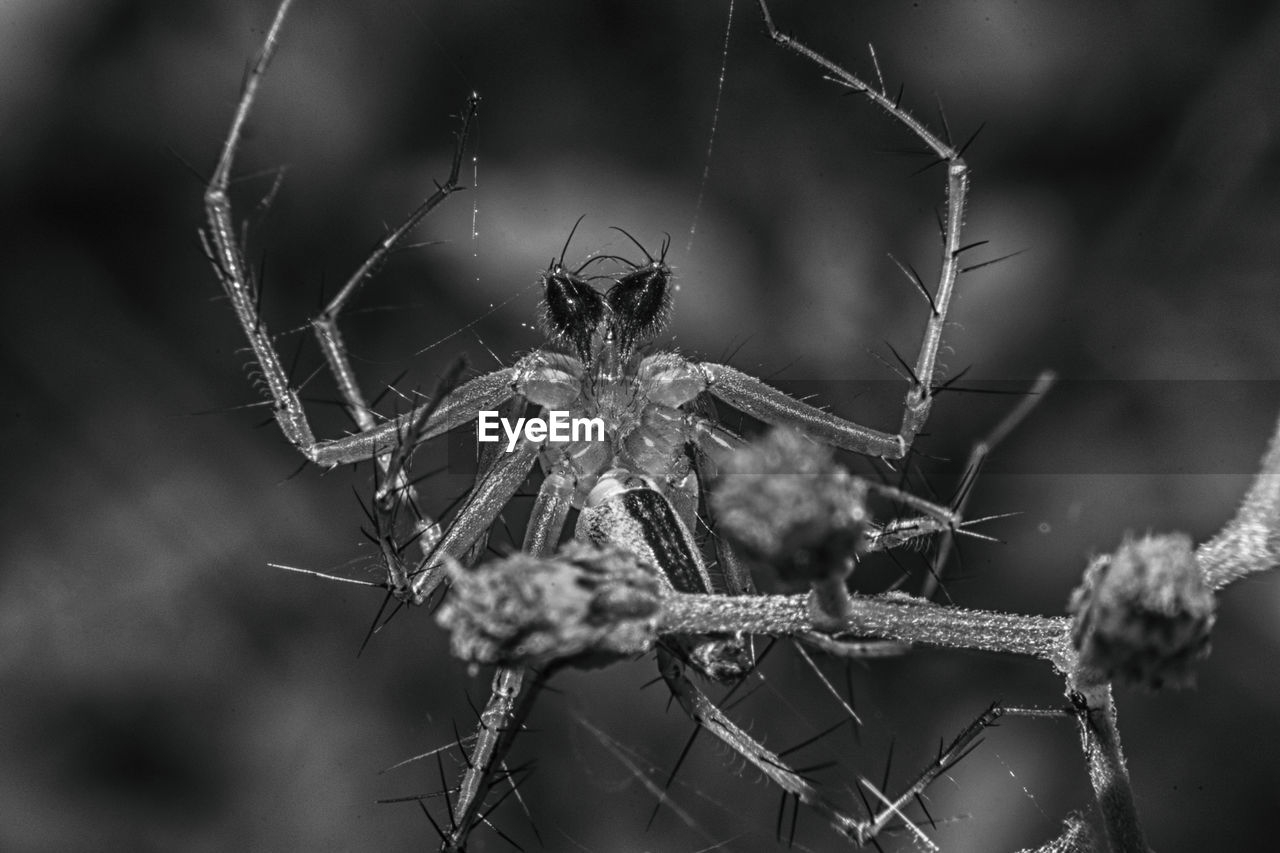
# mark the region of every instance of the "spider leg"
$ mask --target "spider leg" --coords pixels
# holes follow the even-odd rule
[[[421,556],[430,560],[444,535],[439,523],[423,513],[417,505],[416,494],[408,467],[423,424],[428,421],[433,410],[419,408],[419,418],[411,424],[394,452],[379,457],[379,466],[387,472],[380,483],[375,477],[375,491],[372,516],[387,572],[387,587],[399,600],[413,600],[404,550],[416,541]],[[498,443],[482,443],[477,468],[476,481],[485,479],[498,461],[502,451]],[[473,565],[488,546],[490,528],[483,531],[458,558],[466,565]],[[505,417],[526,405],[524,397],[516,396],[499,407],[500,414]],[[405,527],[401,512],[406,505],[410,512],[408,537],[401,534]],[[447,381],[434,396],[438,399],[447,399]],[[460,360],[452,372],[456,373],[462,365]]]
[[[694,448],[694,467],[700,483],[704,485],[716,482],[719,473],[715,457],[729,446],[741,445],[741,440],[719,424],[715,400],[707,393],[700,393],[692,405],[693,416],[689,440]],[[755,583],[748,568],[742,563],[728,540],[716,532],[716,515],[707,499],[708,493],[704,487],[700,510],[712,535],[712,546],[716,552],[716,563],[728,593],[732,596],[755,596]],[[704,442],[704,436],[707,443],[714,443],[714,450],[710,452]]]
[[[478,480],[444,536],[429,555],[425,556],[410,580],[410,600],[416,605],[429,599],[446,577],[445,557],[449,556],[459,559],[470,551],[473,544],[487,532],[527,476],[537,458],[540,445],[523,440],[513,451],[499,456],[487,472]]]
[[[572,501],[576,483],[565,465],[552,470],[543,481],[533,508],[522,548],[525,552],[539,556],[548,556],[556,550]]]
[[[886,551],[903,546],[917,539],[936,535],[953,533],[963,527],[960,510],[929,501],[893,486],[864,479],[868,488],[923,514],[914,517],[896,518],[867,530],[866,552]]]
[[[448,180],[410,214],[401,225],[387,233],[377,246],[312,323],[321,350],[350,416],[361,432],[374,429],[377,422],[359,386],[337,322],[338,316],[356,290],[376,272],[388,256],[428,213],[459,188],[458,181],[464,149],[476,114],[478,99],[474,96],[467,101]],[[384,475],[375,495],[375,504],[384,510],[389,505],[408,505],[414,508],[413,532],[424,549],[431,549],[440,538],[440,527],[436,522],[417,511],[415,490],[408,472],[409,452],[381,453],[376,461]],[[395,563],[389,562],[389,571],[396,586],[403,586],[404,574]]]
[[[916,432],[905,428],[898,434],[892,434],[860,425],[800,401],[756,378],[726,365],[700,362],[699,366],[707,380],[707,391],[718,399],[764,423],[775,426],[792,427],[821,442],[861,454],[897,460],[905,455]],[[908,400],[919,390],[914,386],[908,393]],[[932,398],[926,398],[923,404],[926,410]]]
[[[547,674],[517,666],[498,668],[493,678],[490,698],[480,716],[471,753],[459,785],[458,797],[452,808],[454,825],[442,844],[442,850],[462,850],[470,831],[483,820],[480,811],[517,733],[528,714]],[[574,480],[564,471],[557,469],[548,474],[541,485],[525,535],[523,551],[539,556],[550,556],[556,549],[573,498]],[[531,674],[533,679],[527,690],[523,687]]]
[[[355,290],[376,270],[391,250],[438,204],[456,190],[462,155],[477,107],[474,97],[467,102],[449,180],[415,210],[402,225],[390,232],[313,323],[327,362],[349,411],[362,432],[339,440],[316,441],[296,389],[292,386],[257,306],[257,291],[235,231],[234,213],[228,192],[230,178],[245,126],[269,64],[279,44],[279,34],[293,0],[282,0],[263,44],[246,77],[233,119],[204,197],[208,227],[200,235],[208,257],[238,319],[260,369],[278,423],[284,436],[309,460],[328,466],[356,462],[394,452],[409,425],[419,417],[423,406],[377,426],[357,384],[336,324],[337,315]],[[439,405],[425,424],[418,440],[424,440],[473,419],[479,408],[493,408],[511,396],[513,372],[501,370],[465,384],[443,405]],[[388,478],[388,488],[395,488],[394,478]]]
[[[402,599],[408,589],[408,573],[403,555],[404,548],[416,540],[425,553],[435,547],[441,536],[440,525],[422,513],[417,501],[417,494],[409,475],[409,466],[422,428],[435,409],[420,409],[417,417],[407,425],[395,450],[378,457],[374,480],[375,488],[370,515],[387,573],[387,588],[396,596]],[[432,395],[432,403],[436,405],[452,391],[465,363],[460,359],[448,372]],[[412,532],[411,536],[402,543],[399,532],[405,525],[402,510],[408,507]],[[382,473],[381,479],[376,475],[379,469]]]
[[[1029,413],[1057,379],[1052,371],[1043,371],[1021,401],[987,435],[972,446],[965,468],[966,474],[950,507],[945,507],[915,496],[887,484],[867,483],[870,487],[891,498],[922,512],[922,517],[897,519],[869,533],[868,551],[889,550],[924,536],[941,535],[940,543],[920,592],[921,597],[929,599],[938,586],[941,574],[958,534],[987,538],[981,534],[966,529],[962,521],[969,498],[973,493],[972,486],[987,456]],[[977,519],[967,522],[973,524],[986,519]]]
[[[480,447],[477,462],[477,481],[485,478],[505,453],[502,444],[497,442],[476,442]],[[464,565],[471,566],[480,560],[487,550],[490,537],[493,527],[478,538],[460,560]],[[498,407],[497,411],[500,418],[513,418],[525,410],[528,401],[522,396],[516,395]],[[427,556],[437,543],[433,543],[429,549],[424,541],[423,546],[423,555]]]
[[[679,657],[660,644],[657,651],[660,672],[682,709],[699,726],[710,732],[775,783],[784,791],[822,814],[842,835],[860,840],[865,823],[843,812],[831,803],[805,778],[793,770],[778,756],[734,723],[685,675],[685,665]]]
[[[269,393],[275,405],[275,417],[286,438],[308,457],[315,443],[306,415],[272,344],[270,335],[256,312],[256,295],[235,232],[232,208],[227,191],[234,158],[239,146],[243,130],[268,65],[279,43],[279,34],[292,0],[283,0],[278,8],[263,44],[245,79],[230,129],[204,197],[208,227],[201,235],[206,252],[238,318],[258,362]]]
[[[716,480],[718,472],[714,456],[705,449],[701,439],[705,436],[708,442],[715,444],[716,453],[724,452],[725,445],[740,443],[740,439],[720,426],[714,400],[709,394],[702,393],[691,403],[692,415],[686,428],[694,462],[693,474],[702,494],[694,497],[698,510],[712,539],[717,571],[723,581],[726,592],[731,595],[756,595],[756,588],[750,570],[739,558],[732,544],[719,533],[706,486]],[[744,665],[749,669],[755,669],[757,661],[753,639],[750,635],[738,633],[733,635],[733,639],[743,650]]]
[[[962,515],[973,492],[972,484],[987,457],[1010,432],[1015,429],[1056,382],[1056,373],[1046,370],[1041,372],[1027,393],[988,434],[973,445],[964,470],[971,473],[967,479],[967,486],[955,502],[956,514]],[[928,598],[932,596],[954,543],[954,537],[949,530],[942,540],[935,558],[933,569],[926,577],[920,593],[921,597]]]
[[[891,459],[903,458],[927,421],[933,398],[937,359],[942,334],[960,266],[962,221],[970,174],[960,149],[936,135],[900,106],[884,87],[874,87],[820,54],[777,29],[765,0],[758,1],[769,36],[778,44],[820,66],[833,81],[869,99],[919,138],[946,166],[947,209],[943,227],[941,268],[935,292],[929,297],[930,313],[912,373],[912,383],[905,396],[903,416],[899,430],[893,434],[869,429],[794,400],[757,379],[722,365],[704,364],[710,383],[708,390],[721,400],[769,424],[794,426],[823,441],[848,450]]]
[[[498,408],[516,395],[513,383],[517,374],[514,368],[503,368],[475,378],[458,387],[454,392],[434,406],[430,416],[418,432],[418,441],[424,441],[440,435],[476,419],[478,411]],[[343,438],[319,441],[311,446],[308,457],[318,464],[328,467],[362,461],[393,451],[401,443],[405,428],[431,403],[419,406],[366,432],[357,433]]]
[[[318,316],[311,320],[317,339],[350,415],[363,432],[376,427],[376,421],[366,402],[357,382],[338,324],[338,317],[356,291],[378,271],[388,256],[425,217],[451,194],[459,190],[459,176],[465,148],[471,132],[478,106],[478,97],[473,95],[466,102],[454,152],[449,177],[398,226],[387,233],[368,257],[356,270]]]
[[[660,644],[657,653],[661,673],[680,706],[696,724],[706,729],[759,770],[788,794],[818,812],[841,834],[860,845],[873,843],[876,836],[898,823],[914,832],[918,842],[928,849],[938,849],[905,814],[905,810],[931,783],[961,760],[975,747],[979,736],[1003,715],[1004,709],[997,704],[990,707],[971,723],[945,748],[940,747],[936,758],[907,785],[898,796],[890,799],[863,776],[859,781],[884,807],[873,808],[868,804],[869,818],[859,820],[841,810],[821,794],[814,785],[788,766],[781,758],[735,724],[685,675],[685,664],[667,648]]]
[[[503,666],[495,672],[491,685],[491,695],[480,715],[472,751],[466,760],[467,765],[459,785],[458,799],[452,806],[453,827],[443,837],[440,850],[446,853],[465,850],[470,833],[479,825],[486,822],[488,812],[482,812],[488,793],[504,771],[505,757],[529,713],[547,678],[547,674],[519,666],[509,667]],[[508,780],[514,786],[516,780]]]

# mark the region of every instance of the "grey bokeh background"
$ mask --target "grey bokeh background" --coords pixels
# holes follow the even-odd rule
[[[441,635],[424,612],[400,618],[356,659],[377,596],[265,568],[269,560],[363,576],[374,568],[347,473],[290,475],[297,461],[259,411],[196,415],[252,402],[235,327],[196,245],[202,174],[210,169],[244,69],[270,15],[269,3],[9,2],[0,5],[0,204],[4,205],[3,415],[8,500],[0,524],[0,847],[7,849],[416,849],[431,845],[431,827],[412,805],[376,806],[373,800],[439,788],[429,762],[379,776],[380,769],[451,740],[487,687],[447,657]],[[912,352],[924,306],[884,255],[890,250],[932,276],[942,176],[891,150],[912,146],[899,129],[766,42],[751,5],[738,1],[713,154],[707,157],[726,16],[726,4],[299,2],[240,160],[237,199],[248,212],[284,166],[282,189],[250,240],[269,273],[263,308],[275,331],[292,330],[446,168],[455,111],[473,88],[484,96],[473,183],[422,229],[427,245],[397,257],[346,326],[369,389],[395,379],[425,388],[459,350],[480,370],[536,345],[534,277],[585,213],[569,256],[634,250],[607,226],[620,224],[652,247],[669,231],[681,284],[670,336],[685,353],[732,362],[877,426],[896,423],[887,344]],[[959,138],[987,122],[971,153],[975,184],[967,222],[976,261],[1023,249],[1026,253],[963,279],[945,361],[977,380],[1027,380],[1047,366],[1069,379],[1009,441],[979,484],[973,512],[1022,512],[987,528],[1007,544],[968,546],[949,592],[961,604],[1058,613],[1090,553],[1113,548],[1126,531],[1182,529],[1203,540],[1230,516],[1280,408],[1277,269],[1280,12],[1270,4],[1148,3],[992,4],[786,3],[775,10],[786,28],[864,72],[871,40],[887,77],[932,124],[936,91]],[[708,740],[698,743],[672,789],[676,805],[644,832],[653,799],[616,750],[660,785],[690,732],[643,663],[557,678],[513,760],[538,760],[524,793],[547,850],[771,849],[778,794]],[[1141,807],[1156,850],[1255,849],[1272,829],[1276,797],[1280,581],[1266,576],[1228,590],[1198,690],[1151,696],[1121,691],[1120,719]],[[898,782],[989,703],[1054,704],[1061,688],[1040,664],[927,651],[852,670],[863,740],[844,730],[795,757],[801,765],[839,757],[843,764],[818,775],[832,790],[881,773],[891,739]],[[1045,841],[1068,810],[1089,805],[1084,770],[1070,725],[1009,721],[931,794],[944,850],[1011,850]],[[840,710],[793,655],[774,652],[766,686],[733,714],[781,749],[838,720]],[[957,459],[1013,399],[958,394],[938,403],[924,450]],[[839,848],[818,818],[800,813],[800,849]],[[494,820],[529,850],[538,844],[513,801]],[[430,480],[430,498],[443,507],[467,482],[457,474]],[[312,406],[324,435],[345,427],[332,406]],[[506,841],[482,832],[476,850],[506,850]],[[304,348],[300,376],[319,362]],[[307,393],[333,397],[321,379]]]

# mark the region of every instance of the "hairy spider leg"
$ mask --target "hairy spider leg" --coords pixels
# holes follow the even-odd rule
[[[283,435],[309,459],[328,466],[359,461],[391,450],[396,443],[397,433],[413,420],[414,412],[407,413],[378,431],[357,384],[336,325],[336,317],[353,292],[381,265],[386,255],[435,207],[459,187],[457,181],[462,154],[475,116],[476,98],[467,99],[449,180],[415,210],[402,225],[390,232],[314,322],[321,347],[347,408],[362,432],[373,431],[380,440],[350,442],[346,439],[316,441],[305,412],[275,349],[270,334],[257,311],[255,287],[236,234],[233,208],[228,193],[230,178],[245,126],[269,64],[279,44],[279,34],[293,0],[281,1],[260,51],[246,77],[228,134],[205,192],[205,204],[208,227],[201,234],[207,254],[239,320],[260,367]],[[462,397],[474,397],[492,403],[492,384],[469,384],[458,389]],[[456,421],[455,405],[438,412],[444,422]],[[436,435],[438,420],[433,418],[427,433]],[[365,449],[376,443],[376,453]]]
[[[996,722],[1005,711],[994,704],[970,724],[944,749],[940,748],[937,757],[909,783],[897,797],[890,799],[864,777],[858,781],[884,806],[876,809],[867,803],[868,819],[857,819],[830,802],[802,775],[791,769],[778,754],[770,750],[727,717],[715,703],[687,677],[685,663],[665,647],[659,646],[657,652],[661,673],[682,708],[695,724],[709,731],[730,747],[785,792],[822,815],[837,831],[860,846],[870,843],[883,831],[897,825],[906,826],[927,849],[939,850],[904,813],[905,808],[919,796],[931,782],[966,756],[981,733]]]
[[[477,98],[468,98],[448,180],[398,227],[390,231],[313,322],[319,344],[347,408],[361,433],[343,439],[316,441],[296,390],[292,387],[256,305],[256,293],[235,232],[234,215],[227,189],[243,130],[267,68],[279,42],[279,34],[293,0],[281,1],[260,51],[245,80],[228,135],[204,196],[209,229],[200,233],[214,271],[230,301],[262,371],[281,432],[307,459],[329,467],[377,458],[385,476],[376,499],[410,497],[404,468],[408,454],[397,453],[404,441],[419,442],[471,421],[479,409],[512,406],[514,373],[500,369],[451,391],[445,400],[422,405],[379,426],[361,393],[336,321],[352,294],[377,270],[387,256],[426,215],[457,189],[461,158],[475,116]],[[445,841],[447,849],[462,849],[467,833],[484,818],[476,813],[492,780],[492,768],[505,752],[537,689],[521,692],[526,672],[521,668],[502,668],[495,674],[492,697],[483,712],[473,752],[460,789],[457,821]],[[494,520],[527,475],[537,455],[536,447],[526,445],[500,458],[494,449],[481,459],[481,476],[443,540],[422,543],[431,558],[446,553],[474,561]],[[555,492],[556,479],[549,477],[542,493],[553,496],[536,507],[527,545],[539,553],[554,548],[569,505],[566,496]],[[417,573],[410,590],[399,589],[402,579],[388,578],[393,593],[410,593],[415,603],[427,599],[440,583],[439,569],[428,565]],[[435,406],[424,422],[419,422],[429,406]],[[391,471],[393,454],[402,461]]]
[[[459,178],[464,153],[478,109],[479,97],[473,94],[465,103],[461,127],[459,131],[448,178],[397,227],[388,231],[366,260],[360,265],[322,311],[311,322],[321,349],[333,375],[351,417],[362,431],[369,431],[376,426],[375,417],[365,400],[352,367],[337,321],[339,316],[355,292],[378,271],[388,256],[427,215],[453,193],[460,189]]]
[[[426,441],[475,420],[479,411],[499,408],[519,392],[515,368],[501,368],[464,383],[433,407],[431,414],[418,433],[418,441]],[[304,452],[313,462],[326,467],[360,462],[394,450],[401,443],[404,430],[423,410],[434,405],[430,403],[419,406],[366,432],[357,433],[338,439],[315,441]]]
[[[511,452],[500,455],[489,470],[479,478],[443,537],[431,552],[423,557],[420,567],[413,574],[410,581],[412,603],[420,604],[429,599],[446,577],[446,556],[458,559],[468,552],[476,540],[485,535],[531,471],[541,449],[537,443],[524,440]]]
[[[501,407],[516,396],[515,370],[504,368],[476,378],[449,392],[442,400],[427,402],[393,419],[377,424],[356,381],[336,320],[353,293],[378,269],[386,257],[423,218],[457,189],[460,164],[478,103],[474,96],[467,101],[448,180],[386,236],[313,322],[321,349],[359,433],[339,439],[316,440],[297,392],[290,384],[268,330],[257,310],[255,289],[235,233],[234,214],[227,191],[242,133],[269,63],[279,43],[279,33],[293,0],[282,0],[263,45],[245,81],[230,130],[205,195],[208,228],[202,235],[217,277],[228,296],[261,369],[283,434],[308,460],[329,467],[377,458],[385,475],[376,498],[383,502],[392,491],[411,500],[404,469],[389,471],[390,461],[406,440],[422,442],[473,420],[479,410]],[[440,556],[462,557],[484,534],[532,467],[537,449],[525,447],[494,462],[492,468],[480,478],[445,537],[425,536],[422,545],[431,554],[413,574],[408,590],[389,564],[389,585],[396,594],[418,604],[430,597],[443,578]],[[435,527],[424,519],[418,524]]]
[[[453,825],[442,841],[442,850],[463,851],[470,832],[486,819],[480,812],[488,793],[501,773],[506,755],[549,673],[538,673],[523,667],[498,667],[493,678],[490,697],[480,715],[473,745],[460,781],[458,796],[451,809]],[[575,485],[564,469],[553,469],[544,479],[540,487],[525,534],[522,550],[532,555],[548,557],[556,550],[572,503]],[[533,683],[525,690],[525,683],[531,678]]]
[[[903,458],[927,421],[933,398],[936,363],[942,334],[960,266],[962,220],[970,175],[960,149],[938,137],[900,106],[883,87],[878,90],[814,50],[776,29],[766,1],[758,1],[770,37],[778,44],[818,65],[835,81],[868,98],[913,133],[947,165],[947,210],[943,226],[942,260],[936,292],[929,298],[931,308],[906,396],[900,429],[893,434],[866,428],[797,401],[757,379],[723,365],[703,364],[710,381],[708,390],[722,401],[769,424],[793,426],[820,440],[848,450],[889,459]]]
[[[244,127],[269,64],[279,43],[279,32],[293,0],[281,2],[259,54],[247,75],[228,135],[204,196],[209,227],[201,235],[207,254],[241,324],[261,370],[283,434],[309,460],[331,466],[376,457],[383,475],[374,501],[381,518],[389,516],[392,504],[414,503],[414,494],[403,465],[393,466],[393,453],[411,430],[419,441],[466,421],[462,415],[487,403],[495,405],[511,395],[509,381],[470,382],[450,395],[450,406],[431,401],[384,425],[381,431],[359,388],[336,319],[354,292],[377,271],[388,255],[427,215],[457,189],[463,153],[475,119],[478,101],[474,95],[467,100],[448,179],[398,226],[387,234],[312,323],[327,364],[347,410],[362,434],[373,433],[368,439],[316,441],[296,390],[292,387],[256,305],[256,293],[241,246],[235,237],[234,214],[227,191]],[[431,547],[440,536],[438,525],[418,514],[413,526],[425,549]],[[388,586],[399,594],[405,594],[405,579],[397,560],[388,560]],[[431,418],[420,422],[427,407],[434,407]]]
[[[423,219],[430,212],[459,188],[459,177],[464,151],[478,109],[478,98],[473,94],[466,103],[448,178],[397,227],[389,231],[318,316],[311,321],[319,346],[350,416],[360,431],[369,431],[378,423],[361,390],[337,321],[339,315],[355,292],[378,271],[388,256]],[[439,524],[421,513],[417,508],[416,491],[409,477],[407,467],[409,452],[394,454],[383,453],[376,458],[384,475],[375,492],[374,503],[385,515],[388,507],[408,504],[414,509],[413,532],[425,552],[440,539],[442,532]],[[394,562],[389,562],[388,571],[395,574],[391,582],[403,589],[404,577]],[[402,463],[393,471],[393,459]],[[451,393],[453,388],[444,388],[445,393]]]
[[[283,0],[277,11],[262,47],[245,80],[229,132],[204,197],[209,230],[200,234],[217,276],[229,298],[258,361],[275,407],[275,417],[287,439],[306,454],[316,444],[299,399],[275,351],[269,334],[257,315],[254,290],[236,237],[232,209],[227,190],[234,159],[246,121],[267,67],[278,45],[280,31],[292,0]]]
[[[705,392],[697,396],[690,408],[695,416],[694,439],[690,442],[694,452],[694,470],[701,484],[713,483],[718,478],[718,468],[714,456],[698,438],[699,431],[716,437],[716,452],[723,452],[724,447],[741,440],[720,424],[714,399]],[[706,527],[712,534],[712,543],[719,573],[730,595],[750,595],[756,592],[755,584],[750,572],[742,562],[729,541],[717,533],[715,516],[705,491],[702,496],[700,511]]]

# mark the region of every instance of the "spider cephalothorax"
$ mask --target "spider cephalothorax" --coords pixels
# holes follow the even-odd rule
[[[689,459],[684,447],[693,439],[694,423],[681,408],[707,389],[708,378],[697,366],[673,352],[642,354],[637,348],[652,341],[664,327],[670,314],[673,272],[665,260],[670,238],[665,239],[656,259],[627,232],[615,228],[644,251],[646,262],[635,264],[609,255],[596,255],[573,271],[564,266],[562,253],[539,278],[543,288],[543,322],[551,348],[535,351],[517,363],[515,384],[529,401],[547,410],[565,411],[570,418],[597,418],[603,423],[604,439],[544,446],[541,456],[546,471],[558,470],[574,482],[574,505],[581,508],[602,474],[612,469],[648,477],[665,491],[689,477]],[[587,265],[606,260],[617,260],[628,267],[617,274],[587,278],[582,274]],[[611,283],[603,292],[592,283],[601,280]]]

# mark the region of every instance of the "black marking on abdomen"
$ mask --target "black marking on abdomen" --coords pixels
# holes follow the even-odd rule
[[[690,534],[679,520],[667,498],[658,492],[650,489],[631,489],[621,496],[622,508],[627,515],[637,521],[647,550],[651,552],[656,565],[666,575],[676,591],[684,593],[711,593],[702,570],[702,561]]]
[[[683,593],[711,593],[710,578],[692,536],[662,493],[647,487],[630,489],[614,494],[597,506],[583,509],[579,521],[578,535],[601,547],[619,547],[629,551],[659,570],[674,590]]]

